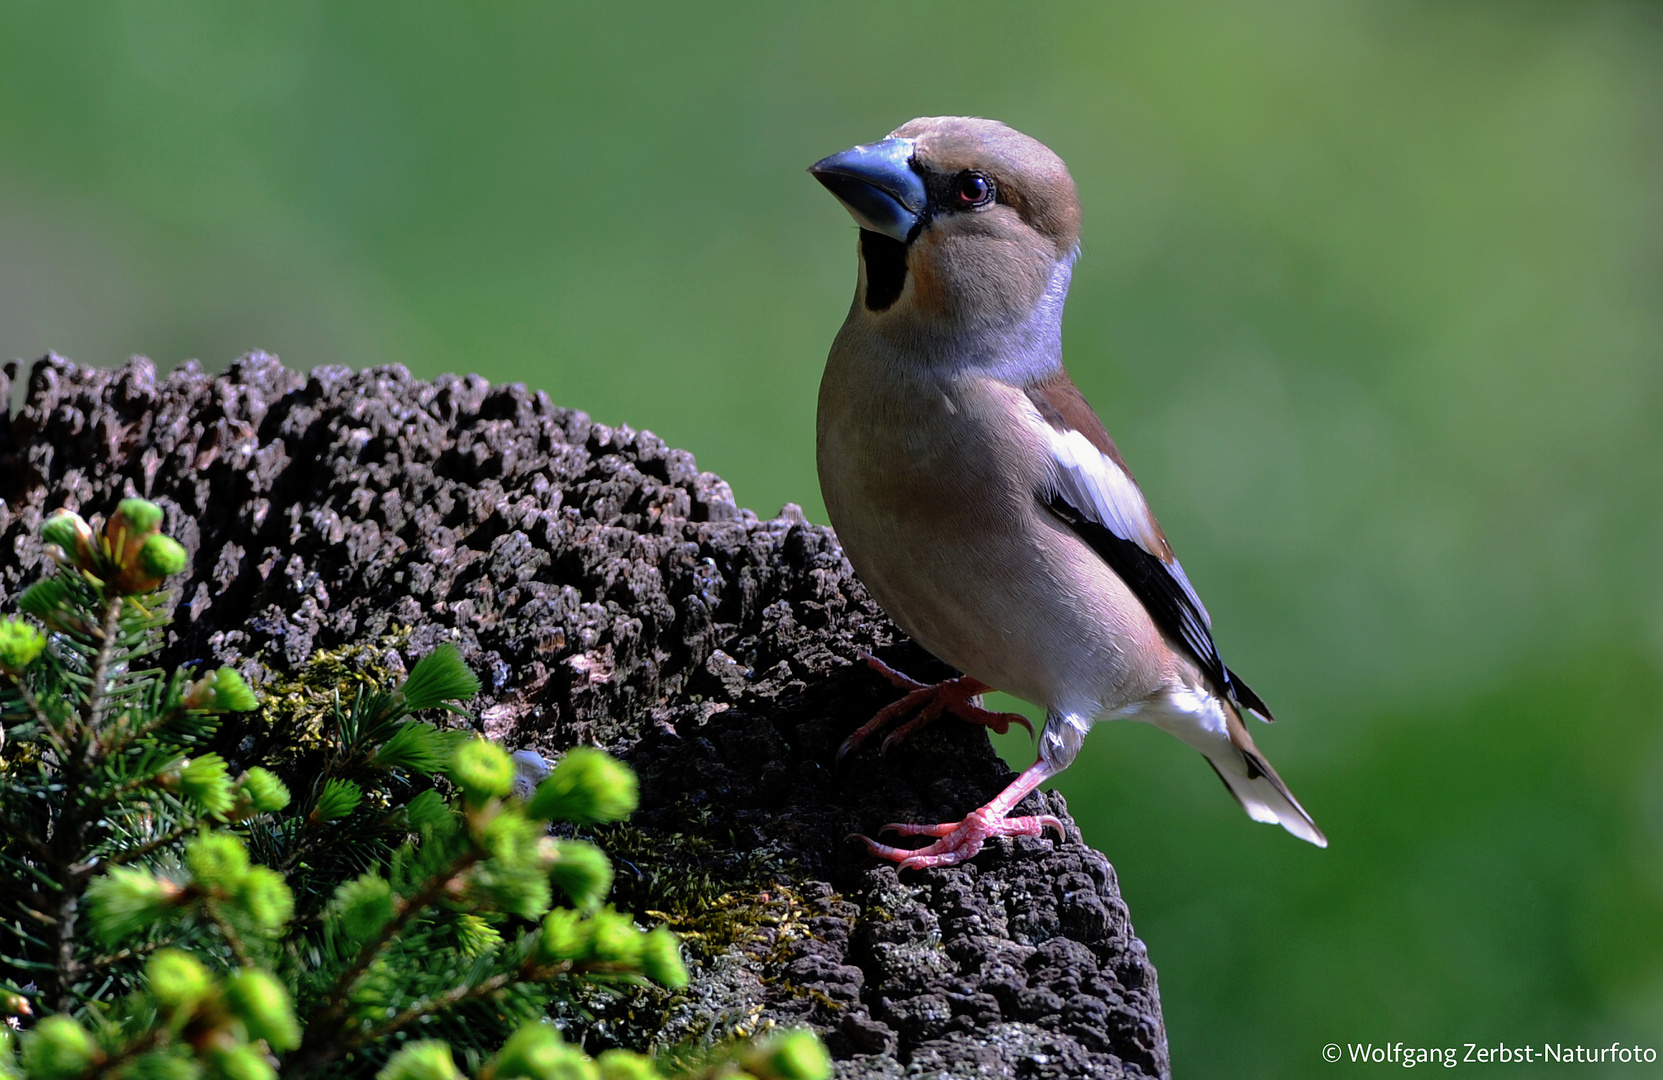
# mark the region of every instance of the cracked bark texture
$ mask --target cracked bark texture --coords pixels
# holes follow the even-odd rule
[[[606,747],[639,770],[643,799],[619,867],[618,906],[639,912],[670,905],[673,890],[696,880],[733,913],[724,930],[688,938],[695,981],[687,993],[596,1001],[572,1031],[593,1048],[651,1037],[698,1040],[775,1022],[811,1024],[825,1036],[841,1076],[1160,1077],[1170,1072],[1155,975],[1105,857],[1083,845],[1059,794],[1030,795],[1021,812],[1059,815],[1070,838],[996,841],[964,866],[898,875],[845,837],[896,820],[955,820],[993,795],[1012,777],[979,728],[943,720],[882,758],[869,746],[839,773],[831,764],[838,742],[896,693],[855,659],[867,649],[923,679],[951,673],[903,638],[860,587],[829,529],[806,523],[791,505],[770,521],[736,506],[728,485],[649,433],[599,424],[520,386],[493,386],[477,376],[414,380],[404,368],[291,370],[257,352],[215,377],[188,363],[162,379],[142,357],[113,372],[80,367],[54,355],[34,364],[20,408],[0,425],[0,596],[7,608],[40,571],[39,521],[60,506],[102,515],[127,494],[155,499],[190,556],[164,663],[233,663],[257,686],[300,665],[314,652],[410,629],[400,648],[406,663],[452,640],[486,685],[474,712],[490,737],[551,755],[580,742]],[[258,733],[228,731],[223,752],[241,769],[262,755]],[[17,365],[7,366],[0,401],[8,401]]]

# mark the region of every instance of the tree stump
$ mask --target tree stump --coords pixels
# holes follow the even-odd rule
[[[923,679],[953,674],[904,638],[861,588],[830,529],[807,523],[792,505],[769,521],[736,506],[728,485],[649,433],[599,424],[519,385],[494,387],[477,376],[416,380],[403,368],[287,370],[272,356],[254,352],[214,377],[189,362],[162,380],[142,357],[113,372],[79,367],[54,355],[34,364],[21,410],[0,425],[0,591],[8,605],[40,572],[39,521],[58,506],[106,514],[122,496],[143,495],[167,509],[166,529],[190,552],[164,665],[196,661],[236,665],[256,688],[283,681],[320,650],[371,644],[395,667],[451,640],[485,683],[473,715],[490,738],[552,756],[577,743],[597,744],[630,762],[642,778],[642,808],[627,825],[594,831],[618,864],[614,901],[646,923],[665,916],[687,941],[693,985],[679,996],[644,990],[576,1001],[561,1021],[588,1046],[698,1043],[777,1024],[810,1024],[826,1038],[841,1077],[1167,1077],[1170,1068],[1155,976],[1105,857],[1082,844],[1059,794],[1030,795],[1022,813],[1053,813],[1066,823],[1070,840],[997,840],[961,867],[900,874],[847,837],[897,820],[953,821],[991,797],[1012,778],[980,728],[944,719],[885,756],[869,745],[839,771],[832,760],[841,739],[896,694],[856,659],[866,649]],[[240,770],[270,752],[269,733],[228,727],[220,750]]]

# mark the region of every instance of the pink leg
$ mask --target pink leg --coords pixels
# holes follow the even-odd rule
[[[1039,836],[1049,827],[1062,839],[1065,834],[1060,820],[1050,815],[1013,818],[1007,816],[1023,798],[1059,771],[1042,759],[1031,766],[989,803],[966,816],[961,822],[931,825],[905,824],[886,825],[884,829],[905,836],[923,835],[937,838],[934,843],[912,850],[885,845],[860,835],[872,855],[897,862],[900,870],[955,865],[976,855],[988,839],[997,836]]]
[[[836,758],[839,763],[874,734],[899,717],[917,710],[917,716],[899,726],[882,744],[883,751],[935,719],[945,711],[966,721],[983,725],[1000,734],[1006,733],[1014,722],[1032,733],[1031,723],[1020,714],[993,712],[972,703],[972,698],[993,688],[967,675],[935,684],[923,684],[897,671],[870,654],[861,654],[867,665],[900,689],[907,691],[904,696],[884,708],[849,736],[839,748]]]

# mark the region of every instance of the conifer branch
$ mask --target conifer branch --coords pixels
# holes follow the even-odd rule
[[[100,751],[107,756],[118,754],[140,739],[172,723],[186,712],[181,706],[177,704],[159,713],[153,718],[135,727],[128,727],[119,732],[115,733],[116,737],[107,743],[101,742]]]
[[[7,815],[1,823],[7,831],[8,838],[24,846],[44,860],[52,858],[52,851],[47,845],[32,835],[26,826],[22,826]]]
[[[89,1080],[117,1075],[120,1067],[149,1051],[168,1042],[168,1029],[156,1027],[144,1032],[130,1041],[113,1054],[99,1057],[76,1076],[74,1080]]]
[[[160,772],[149,775],[137,776],[110,786],[96,796],[92,803],[94,809],[101,810],[142,789],[155,782]]]
[[[20,1038],[30,1080],[84,1080],[112,1074],[270,1077],[273,1054],[287,1077],[311,1077],[353,1050],[378,1055],[395,1034],[473,1002],[492,1000],[450,1036],[473,1056],[494,1054],[483,1073],[505,1075],[594,1074],[595,1062],[535,1018],[560,994],[562,977],[688,983],[679,943],[667,928],[641,931],[629,915],[602,905],[612,879],[611,861],[594,845],[549,837],[548,821],[620,821],[636,808],[634,773],[598,750],[574,749],[531,799],[514,798],[516,763],[504,749],[478,738],[458,738],[412,716],[472,698],[480,686],[452,645],[433,650],[397,687],[360,688],[351,711],[336,706],[324,768],[305,806],[292,809],[289,781],[257,762],[237,775],[203,742],[222,714],[254,710],[259,700],[235,670],[225,666],[192,682],[188,673],[135,668],[133,661],[158,649],[167,615],[144,604],[188,560],[178,542],[159,533],[164,511],[143,499],[128,499],[107,521],[101,537],[71,511],[52,516],[41,531],[59,569],[19,601],[53,636],[18,618],[0,619],[0,670],[19,692],[0,696],[0,718],[32,748],[10,759],[0,791],[0,935],[18,956],[0,955],[13,980],[33,979],[39,993],[0,981],[0,1008],[39,1017]],[[409,1043],[388,1064],[387,1077],[454,1076],[448,1044],[427,1038]],[[753,1053],[742,1068],[762,1080],[825,1080],[830,1067],[785,1073]],[[663,1080],[648,1058],[615,1050],[608,1075]],[[541,921],[512,954],[496,955],[507,920]],[[455,795],[431,787],[412,796],[396,776],[448,774]],[[0,1074],[11,1076],[10,1046],[0,1045]],[[267,814],[280,815],[269,829],[242,827]],[[97,1037],[76,1016],[95,1016]],[[184,841],[178,861],[163,853]],[[554,907],[554,888],[571,904]]]
[[[351,1035],[341,1047],[344,1053],[375,1042],[399,1031],[424,1017],[437,1014],[467,1002],[493,996],[522,979],[520,971],[503,972],[474,984],[464,984],[437,996],[428,998],[407,1008],[382,1024]]]
[[[195,824],[187,821],[180,824],[168,832],[132,848],[123,849],[104,857],[100,861],[106,865],[123,865],[146,857],[158,850],[180,840],[187,834],[195,830]]]
[[[362,946],[353,962],[337,979],[326,996],[329,1005],[308,1027],[306,1040],[296,1054],[297,1068],[312,1068],[333,1060],[351,1049],[350,1036],[344,1029],[344,1022],[351,1003],[351,991],[380,954],[409,922],[437,900],[449,882],[479,861],[484,854],[471,844],[468,849],[456,856],[444,870],[431,876],[417,893],[399,905],[392,919],[372,938]],[[314,1042],[313,1033],[321,1033]]]
[[[67,744],[64,740],[67,734],[59,730],[60,726],[59,721],[50,715],[20,677],[10,676],[16,690],[36,721],[47,735],[60,758],[66,758],[70,752]]]
[[[217,898],[209,896],[203,899],[203,909],[229,947],[241,966],[245,968],[253,966],[254,961],[244,941],[234,926],[224,913]]]
[[[119,623],[124,597],[110,596],[105,599],[105,608],[99,631],[99,644],[91,673],[84,722],[89,734],[94,736],[102,726],[104,709],[109,690],[110,669],[118,646]]]
[[[158,941],[127,947],[116,952],[99,956],[85,962],[85,970],[90,971],[96,970],[122,962],[151,954],[156,951],[173,946],[178,939],[170,937]]]

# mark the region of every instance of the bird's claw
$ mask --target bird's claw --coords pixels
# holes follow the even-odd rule
[[[922,683],[898,671],[871,653],[861,652],[856,656],[871,669],[879,674],[898,688],[907,691],[915,691],[929,688],[929,684]]]
[[[887,823],[879,831],[881,835],[885,833],[894,833],[901,836],[923,836],[941,837],[948,834],[962,823],[955,822],[929,825],[910,823]]]
[[[1032,737],[1033,729],[1029,720],[1020,714],[987,710],[973,703],[973,699],[992,687],[966,675],[934,684],[924,684],[899,672],[869,653],[862,653],[858,656],[872,669],[905,693],[901,698],[884,707],[869,721],[856,730],[840,745],[835,759],[838,764],[894,719],[916,710],[918,714],[900,725],[884,739],[879,751],[885,755],[892,746],[947,712],[964,720],[984,726],[999,734],[1006,734],[1013,723],[1021,725]]]
[[[994,817],[984,808],[973,812],[960,822],[931,825],[913,824],[887,824],[879,833],[892,832],[905,836],[929,836],[938,838],[935,842],[917,849],[906,849],[883,844],[863,835],[858,835],[871,855],[897,863],[900,870],[956,865],[975,856],[989,839],[999,836],[1039,836],[1051,829],[1061,841],[1067,839],[1062,822],[1054,816]]]

